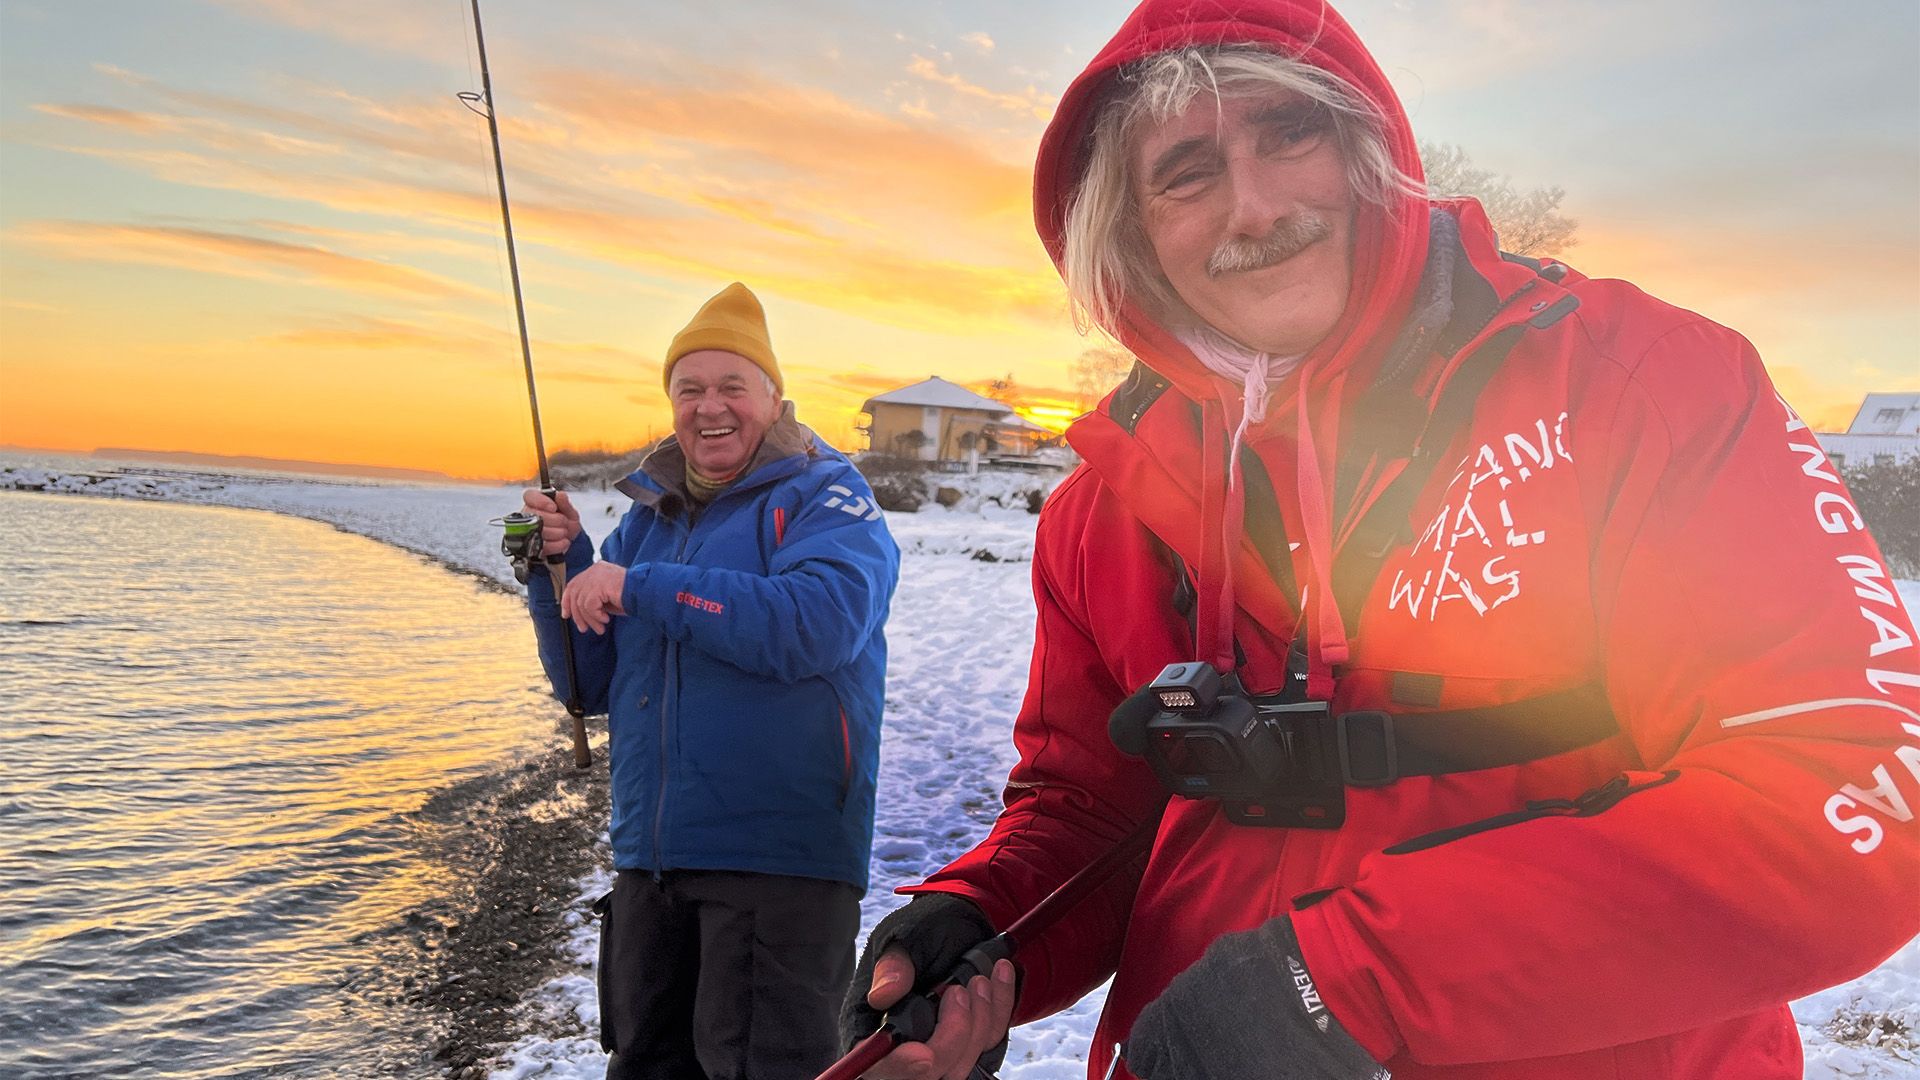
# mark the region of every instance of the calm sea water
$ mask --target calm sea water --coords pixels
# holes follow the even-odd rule
[[[431,1020],[364,990],[403,941],[407,913],[449,873],[421,855],[418,811],[433,794],[524,754],[553,752],[553,705],[537,693],[530,631],[517,601],[411,556],[325,526],[258,512],[0,492],[0,787],[0,1075],[201,1077],[430,1075]]]

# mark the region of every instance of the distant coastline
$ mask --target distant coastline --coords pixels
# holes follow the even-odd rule
[[[396,467],[345,464],[291,459],[226,455],[181,451],[165,451],[130,448],[108,447],[96,449],[88,456],[125,461],[142,461],[255,470],[358,477],[432,483],[458,483],[462,480],[437,471]]]

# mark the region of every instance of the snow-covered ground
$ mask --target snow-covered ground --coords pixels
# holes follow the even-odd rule
[[[899,901],[891,889],[918,880],[962,852],[984,833],[997,808],[999,786],[1014,758],[1009,730],[1026,678],[1033,617],[1028,577],[1035,517],[973,498],[954,511],[931,506],[916,514],[892,515],[888,521],[905,555],[888,634],[892,654],[871,891],[863,908],[863,934]],[[308,517],[394,544],[511,586],[512,580],[487,521],[518,506],[516,489],[153,474],[115,475],[105,466],[94,473],[0,466],[0,486],[262,508]],[[1795,1003],[1811,1080],[1885,1080],[1920,1077],[1915,1031],[1920,1031],[1920,940],[1861,978]],[[592,972],[596,929],[584,914],[585,904],[608,885],[603,873],[580,883],[579,901],[570,913],[574,967],[536,990],[525,1004],[530,1034],[501,1055],[494,1080],[585,1080],[603,1075],[604,1061],[593,1033],[597,1018]],[[1012,1080],[1075,1080],[1084,1075],[1084,1055],[1101,1002],[1097,993],[1068,1011],[1014,1032],[1004,1076]],[[604,537],[627,504],[617,493],[575,495],[593,537]],[[1909,611],[1920,605],[1920,582],[1900,583]]]

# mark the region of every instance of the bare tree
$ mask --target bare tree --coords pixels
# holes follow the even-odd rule
[[[988,380],[986,397],[1010,406],[1016,404],[1020,398],[1020,391],[1017,385],[1014,373],[1009,372],[1002,378]]]
[[[1522,256],[1552,256],[1576,244],[1577,222],[1558,211],[1565,192],[1558,186],[1518,191],[1509,178],[1474,166],[1462,148],[1453,144],[1421,143],[1420,150],[1429,189],[1437,196],[1471,196],[1479,201],[1488,214],[1503,250]]]
[[[1090,409],[1110,390],[1124,379],[1134,362],[1132,355],[1122,349],[1111,346],[1097,346],[1083,351],[1070,365],[1070,374],[1082,409]]]

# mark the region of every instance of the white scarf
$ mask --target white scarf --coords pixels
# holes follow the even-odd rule
[[[1249,427],[1264,420],[1271,391],[1299,365],[1302,355],[1282,356],[1250,350],[1210,327],[1200,326],[1175,330],[1174,335],[1209,371],[1242,387],[1243,415],[1233,435],[1229,459],[1230,486],[1237,486],[1240,472],[1239,457],[1244,436]]]

